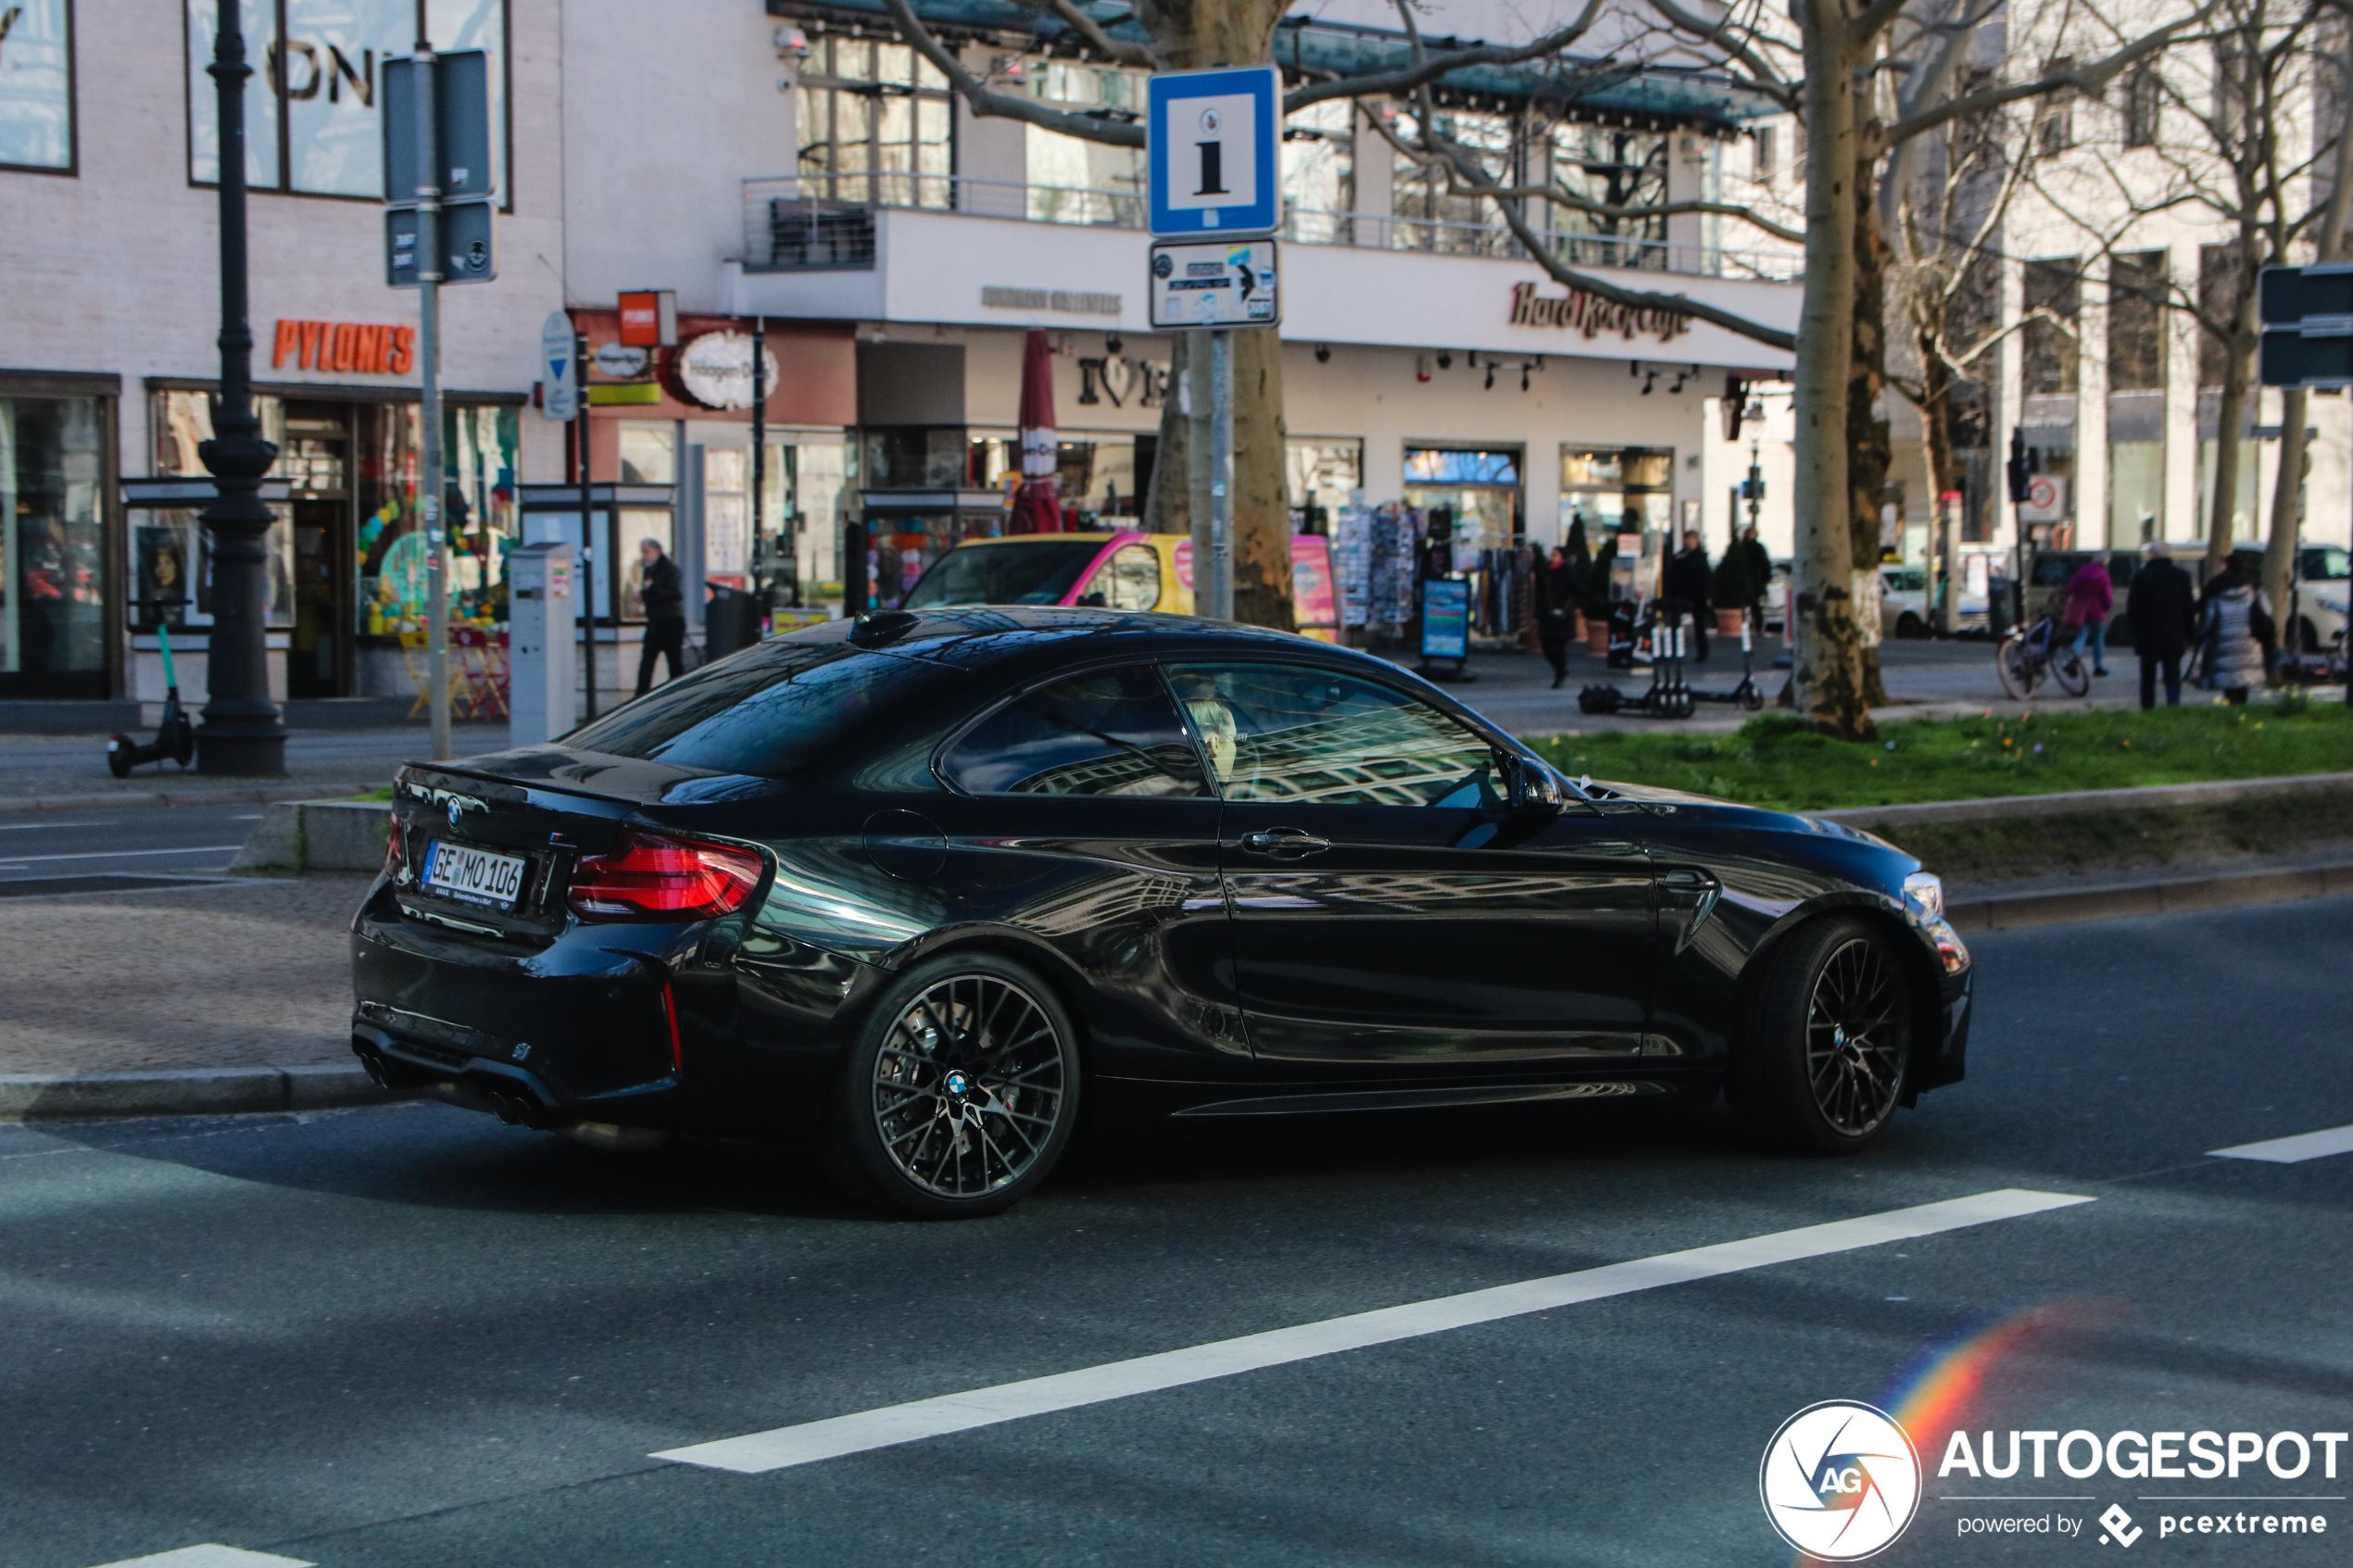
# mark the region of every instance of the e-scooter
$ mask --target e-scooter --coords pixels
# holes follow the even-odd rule
[[[139,608],[155,608],[157,612],[157,633],[167,688],[156,740],[143,745],[120,732],[108,737],[107,760],[109,771],[118,779],[127,778],[135,767],[170,759],[184,771],[194,755],[195,746],[192,724],[182,709],[169,634],[168,610],[188,602],[183,599],[134,601]]]

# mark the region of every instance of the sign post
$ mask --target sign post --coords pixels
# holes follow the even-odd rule
[[[426,536],[428,672],[432,757],[438,761],[452,756],[448,668],[448,550],[443,514],[445,483],[439,365],[438,287],[444,282],[482,282],[496,280],[492,219],[487,55],[478,50],[436,56],[428,38],[420,37],[409,60],[386,60],[383,74],[388,284],[420,290],[421,458],[417,516]]]
[[[1199,366],[1205,333],[1209,371],[1209,556],[1204,595],[1195,604],[1214,619],[1233,619],[1233,466],[1231,329],[1277,325],[1276,244],[1269,235],[1281,222],[1277,157],[1282,118],[1280,71],[1270,66],[1153,75],[1148,82],[1147,131],[1151,227],[1154,235],[1197,242],[1151,247],[1151,323],[1195,332],[1189,364]]]
[[[2311,389],[2353,386],[2353,263],[2333,262],[2302,267],[2266,267],[2259,274],[2259,303],[2262,328],[2259,355],[2260,381],[2266,385]],[[2349,633],[2347,648],[2349,664],[2345,701],[2353,708],[2353,633]],[[2274,607],[2285,627],[2288,606]]]

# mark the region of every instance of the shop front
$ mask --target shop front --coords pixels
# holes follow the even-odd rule
[[[422,410],[412,392],[281,385],[258,389],[254,399],[265,437],[280,448],[268,480],[284,487],[269,537],[269,627],[283,647],[283,695],[293,699],[414,696],[429,597],[428,543],[419,519]],[[451,622],[491,630],[506,621],[505,554],[517,542],[516,496],[522,395],[453,392],[444,407],[444,494],[451,559]],[[141,659],[135,694],[145,699],[160,674],[146,668],[157,619],[199,635],[211,622],[209,554],[196,508],[144,509],[131,527],[126,611]],[[155,381],[147,384],[155,475],[202,476],[198,446],[212,435],[214,395],[204,383]],[[188,599],[181,608],[158,608],[176,596]],[[194,590],[181,596],[170,591],[177,580]]]
[[[118,671],[117,642],[109,636],[108,598],[117,557],[119,498],[112,495],[119,378],[109,375],[0,373],[0,698],[105,698],[111,695]]]

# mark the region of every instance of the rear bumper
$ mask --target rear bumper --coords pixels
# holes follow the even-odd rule
[[[827,983],[787,997],[761,974],[741,968],[732,928],[713,923],[575,925],[544,945],[508,943],[442,930],[402,917],[396,901],[380,896],[363,908],[351,931],[355,993],[351,1048],[384,1082],[535,1127],[563,1127],[584,1123],[797,1138],[820,1121],[853,1001],[865,989],[826,971]],[[845,963],[851,981],[866,967]]]

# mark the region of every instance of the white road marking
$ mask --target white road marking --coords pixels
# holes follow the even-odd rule
[[[271,1554],[255,1552],[216,1544],[204,1544],[103,1565],[99,1568],[315,1568],[309,1562]]]
[[[2208,1151],[2209,1156],[2289,1164],[2353,1151],[2353,1124]]]
[[[746,1474],[757,1474],[1570,1305],[2092,1202],[2085,1197],[2016,1189],[2002,1190],[1430,1299],[989,1387],[928,1399],[656,1453],[652,1457]]]
[[[92,822],[44,822],[32,823],[12,824],[0,824],[0,832],[29,831],[92,827],[99,824]]]
[[[11,865],[79,859],[132,858],[154,856],[233,852],[243,847],[234,845],[139,850],[125,850],[9,857],[6,862]]]

